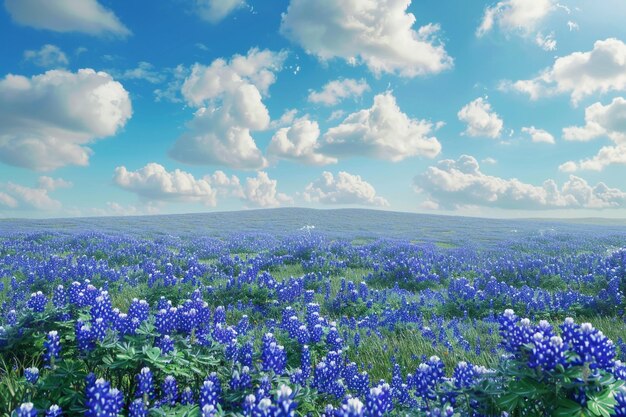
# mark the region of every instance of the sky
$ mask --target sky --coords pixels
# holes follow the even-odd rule
[[[471,1],[351,0],[130,0],[1,0],[0,23],[0,217],[40,218],[184,213],[278,207],[340,208],[359,207],[410,212],[496,217],[626,217],[626,3],[622,0],[505,0],[498,2]]]

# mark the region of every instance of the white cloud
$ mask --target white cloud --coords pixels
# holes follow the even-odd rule
[[[577,162],[569,161],[561,165],[559,169],[565,172],[573,172],[579,170],[587,170],[600,171],[610,165],[617,164],[626,164],[626,99],[617,96],[608,105],[603,105],[598,101],[585,109],[585,126],[571,126],[563,128],[563,139],[571,141],[590,141],[599,137],[607,137],[614,142],[617,146],[603,146],[595,156],[581,160]]]
[[[215,24],[219,22],[239,8],[240,8],[246,4],[244,0],[194,0],[195,2],[197,13],[203,19],[213,24]]]
[[[385,207],[390,205],[387,200],[377,195],[373,186],[364,180],[360,176],[341,171],[335,177],[332,173],[325,171],[319,179],[307,185],[303,195],[306,202],[316,202],[324,204],[334,204],[376,206]]]
[[[175,103],[181,103],[184,101],[181,95],[181,89],[186,77],[190,74],[190,70],[183,65],[175,66],[177,67],[165,69],[163,75],[167,75],[163,77],[168,79],[165,88],[161,89],[161,88],[154,90],[155,97],[155,101],[159,102],[165,100]]]
[[[157,84],[163,82],[165,79],[165,75],[155,70],[153,65],[148,62],[140,61],[136,68],[128,69],[121,72],[112,72],[117,79],[126,80],[143,80],[153,84]]]
[[[582,98],[595,93],[604,93],[612,91],[626,91],[626,45],[620,40],[613,38],[596,41],[592,50],[587,52],[575,52],[569,55],[557,58],[552,67],[546,69],[537,77],[527,80],[520,80],[512,83],[504,82],[501,88],[506,89],[512,89],[529,95],[531,99],[535,100],[541,97],[564,93],[570,94],[572,103],[577,104]]]
[[[320,135],[320,130],[317,122],[309,120],[307,115],[295,120],[291,126],[279,129],[273,136],[268,147],[267,153],[270,158],[293,160],[302,162],[311,165],[323,165],[337,162],[337,158],[329,157],[318,152],[320,144],[318,140]]]
[[[563,139],[573,141],[588,141],[602,136],[606,136],[617,143],[626,143],[626,99],[619,97],[615,97],[610,104],[603,105],[599,102],[594,103],[585,109],[585,126],[571,126],[563,129]]]
[[[48,171],[67,165],[87,165],[92,151],[86,145],[100,138],[114,135],[132,115],[131,103],[128,93],[120,83],[114,80],[109,74],[88,69],[82,69],[75,73],[62,70],[53,70],[30,78],[18,75],[9,74],[0,80],[0,162],[40,171]]]
[[[457,209],[468,206],[487,206],[491,207],[534,210],[539,209],[574,208],[611,208],[626,207],[626,194],[620,190],[608,187],[602,182],[592,188],[584,179],[571,175],[561,188],[552,180],[547,180],[540,186],[524,183],[516,179],[506,179],[482,173],[476,158],[463,154],[458,160],[443,160],[428,168],[426,172],[416,177],[414,183],[417,190],[425,193],[429,201],[436,202],[440,207]]]
[[[491,157],[488,157],[481,160],[481,163],[486,164],[492,165],[497,164],[497,160],[496,159]]]
[[[602,171],[605,168],[611,165],[618,164],[626,165],[626,143],[615,146],[603,146],[596,155],[590,158],[580,160],[579,162],[569,161],[564,163],[559,166],[559,170],[566,172],[574,172],[580,170]]]
[[[569,173],[575,172],[577,170],[577,166],[575,162],[571,161],[564,163],[559,166],[559,171]]]
[[[361,96],[365,92],[370,90],[370,87],[364,79],[357,80],[353,79],[344,79],[340,80],[335,80],[325,84],[320,92],[314,91],[310,91],[308,98],[308,101],[314,103],[320,103],[327,106],[332,106],[336,105],[346,98],[356,98]]]
[[[412,29],[416,19],[414,15],[406,12],[411,0],[364,1],[360,0],[291,0],[286,13],[283,14],[280,31],[288,38],[301,46],[309,53],[324,61],[334,58],[341,58],[352,64],[365,64],[373,72],[378,75],[382,73],[396,73],[405,77],[438,73],[453,66],[453,60],[447,54],[443,45],[438,39],[439,25],[428,24],[416,30]]]
[[[294,121],[298,112],[298,109],[289,109],[284,111],[284,112],[278,120],[273,120],[270,124],[270,129],[275,129],[291,125]]]
[[[529,127],[524,127],[521,129],[523,133],[526,133],[530,135],[532,142],[539,143],[543,143],[554,144],[555,140],[553,136],[548,132],[542,129],[535,128],[533,125]]]
[[[13,197],[1,191],[0,192],[0,205],[3,206],[11,208],[17,208],[18,204],[18,201]]]
[[[268,166],[266,161],[251,135],[251,131],[259,131],[268,128],[270,123],[269,113],[262,100],[262,95],[266,95],[270,86],[275,80],[274,72],[279,70],[287,54],[251,49],[246,56],[236,55],[228,62],[222,59],[217,59],[209,66],[195,64],[192,68],[191,74],[184,80],[181,91],[188,104],[198,108],[192,121],[188,123],[188,131],[177,140],[170,152],[170,156],[182,162],[203,165],[208,164],[223,165],[238,169],[260,169]]]
[[[518,32],[524,35],[528,35],[533,32],[544,19],[557,8],[554,0],[505,0],[497,3],[496,5],[486,8],[480,25],[476,32],[476,36],[480,37],[491,31],[497,25],[503,32]]]
[[[49,44],[45,44],[38,50],[26,50],[23,55],[25,60],[33,62],[36,65],[47,68],[61,68],[69,64],[69,61],[66,55],[59,47]]]
[[[47,188],[41,185],[34,188],[28,187],[10,182],[4,184],[0,183],[0,207],[4,206],[10,209],[32,209],[48,211],[60,209],[62,205],[58,200],[52,199],[48,193],[55,188]]]
[[[433,124],[425,120],[412,119],[400,110],[392,93],[388,92],[374,96],[374,102],[371,108],[358,111],[347,116],[341,124],[328,130],[324,135],[320,149],[321,153],[337,156],[367,156],[396,162],[412,156],[424,156],[432,158],[439,154],[441,150],[441,145],[436,137],[430,135],[433,130]]]
[[[235,176],[229,177],[221,171],[217,171],[212,175],[197,179],[190,173],[177,169],[168,172],[162,165],[155,163],[150,163],[136,171],[128,171],[125,166],[116,167],[114,177],[114,183],[125,190],[133,192],[146,201],[164,201],[199,202],[209,206],[216,206],[218,195],[226,195],[231,193],[240,194],[240,188],[239,179]]]
[[[572,21],[568,21],[567,24],[569,31],[577,31],[579,30],[579,26],[576,22]]]
[[[554,38],[554,32],[544,36],[542,32],[537,32],[535,39],[535,43],[545,51],[555,51],[557,47],[557,42]]]
[[[104,7],[96,0],[4,0],[5,7],[15,22],[27,26],[61,32],[80,32],[92,35],[112,35],[120,37],[124,37],[131,34],[130,30],[124,26],[114,13]]]
[[[251,207],[276,207],[287,204],[293,204],[293,199],[285,194],[277,192],[277,181],[269,178],[268,174],[263,171],[258,171],[256,177],[250,177],[246,178],[246,182],[243,188],[243,194],[241,198],[244,201]]]
[[[459,120],[467,124],[464,134],[475,137],[499,138],[503,127],[503,121],[496,112],[492,111],[491,105],[484,98],[480,97],[465,105],[457,114]]]
[[[44,189],[49,191],[53,191],[59,188],[69,188],[73,186],[72,182],[65,180],[61,178],[54,178],[47,176],[40,176],[38,180],[38,188]]]

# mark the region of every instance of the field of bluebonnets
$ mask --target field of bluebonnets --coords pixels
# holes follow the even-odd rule
[[[624,318],[626,279],[626,227],[620,226],[452,218],[352,210],[323,212],[297,209],[185,216],[0,222],[0,414],[19,416],[249,416],[514,416],[626,416],[626,325]]]

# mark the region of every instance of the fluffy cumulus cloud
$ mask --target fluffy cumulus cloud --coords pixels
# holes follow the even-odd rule
[[[557,58],[552,66],[542,71],[537,77],[527,80],[519,80],[513,83],[507,82],[503,83],[502,88],[515,90],[529,95],[534,100],[543,97],[563,93],[570,94],[572,102],[576,104],[583,98],[592,94],[626,90],[626,44],[620,40],[613,38],[608,39],[595,41],[592,51],[582,52],[575,52],[569,55]]]
[[[155,163],[150,163],[136,171],[128,171],[125,166],[116,167],[114,177],[114,183],[121,188],[134,193],[144,200],[153,202],[162,201],[199,202],[208,206],[216,206],[218,194],[228,194],[232,190],[238,191],[240,187],[239,180],[236,176],[229,177],[221,171],[217,171],[212,175],[201,178],[196,178],[190,173],[177,169],[168,172],[162,165]]]
[[[43,29],[61,32],[79,32],[94,35],[111,35],[121,37],[130,35],[130,31],[117,17],[114,13],[103,6],[96,0],[5,0],[4,5],[14,21],[19,24],[39,29]]]
[[[563,172],[573,172],[581,170],[601,171],[607,167],[614,164],[626,165],[626,144],[620,144],[615,146],[604,146],[592,157],[580,160],[578,162],[572,161],[568,161],[560,165],[559,170]]]
[[[571,126],[563,129],[563,139],[573,141],[587,141],[604,136],[608,137],[615,142],[626,144],[626,99],[619,97],[615,97],[608,105],[603,105],[599,102],[594,103],[585,109],[585,126]]]
[[[277,53],[266,50],[251,49],[246,56],[236,55],[229,61],[218,59],[208,66],[197,64],[193,66],[191,73],[185,80],[181,89],[182,95],[189,105],[197,108],[193,118],[188,124],[188,129],[176,142],[170,152],[170,156],[182,162],[201,165],[222,165],[238,169],[260,169],[268,165],[250,132],[263,130],[269,127],[270,121],[269,112],[262,100],[275,80],[275,72],[280,69],[285,58],[285,53]]]
[[[219,22],[239,8],[245,5],[245,0],[194,0],[197,13],[203,19],[211,23],[215,24]]]
[[[324,155],[319,152],[319,148],[320,144],[318,140],[320,136],[320,130],[317,122],[309,120],[308,116],[304,116],[293,121],[292,126],[281,128],[272,136],[267,152],[268,156],[272,159],[282,159],[298,161],[310,165],[323,165],[337,162],[336,158]]]
[[[427,24],[414,31],[415,15],[405,12],[412,0],[390,0],[374,1],[352,0],[291,0],[286,13],[283,14],[280,31],[288,38],[322,60],[341,58],[352,64],[364,63],[375,74],[394,73],[407,77],[413,77],[418,75],[438,73],[452,66],[453,60],[447,54],[443,45],[438,39],[439,26],[435,24]]]
[[[69,61],[65,53],[57,46],[49,44],[45,44],[38,50],[26,50],[23,55],[25,60],[33,63],[38,66],[48,68],[61,68],[68,65]]]
[[[588,141],[605,136],[614,142],[616,146],[603,146],[595,156],[575,162],[569,161],[561,165],[559,169],[565,172],[573,172],[579,170],[589,170],[600,171],[609,165],[618,164],[626,164],[626,100],[621,97],[616,97],[607,105],[596,102],[585,109],[585,126],[571,126],[563,129],[563,139],[571,141]]]
[[[554,144],[555,140],[552,134],[543,129],[539,129],[533,126],[528,127],[523,127],[521,132],[528,134],[530,137],[532,142],[539,143],[543,143]]]
[[[364,180],[360,176],[341,171],[335,176],[330,172],[325,171],[320,178],[306,186],[303,196],[305,201],[326,204],[354,205],[375,206],[384,207],[389,206],[388,201],[382,197],[378,196],[373,186]]]
[[[248,207],[261,207],[265,208],[270,207],[277,207],[279,206],[293,203],[293,199],[287,195],[277,191],[277,180],[271,179],[265,171],[258,171],[256,177],[248,177],[242,190],[243,192],[242,196],[240,197]]]
[[[565,208],[590,208],[597,209],[626,207],[626,193],[618,189],[612,188],[601,182],[594,186],[589,185],[584,179],[572,175],[560,188],[553,180],[547,180],[540,186],[525,183],[515,179],[507,179],[485,174],[481,171],[477,160],[473,156],[463,155],[457,160],[442,160],[415,178],[414,184],[417,190],[427,196],[430,206],[451,209],[456,209],[469,206],[486,206],[499,208],[535,210]]]
[[[322,104],[328,106],[333,106],[338,104],[343,100],[349,98],[356,98],[361,96],[364,92],[369,91],[370,87],[364,79],[357,80],[353,79],[343,79],[332,81],[323,86],[322,91],[310,91],[308,98],[309,102]]]
[[[361,110],[347,116],[340,125],[330,128],[324,135],[321,141],[320,151],[325,154],[335,156],[363,156],[392,161],[399,161],[412,156],[424,156],[432,159],[441,152],[441,145],[435,136],[430,136],[435,128],[431,122],[424,120],[412,119],[401,111],[392,93],[388,92],[374,96],[374,102],[371,108]]]
[[[465,105],[457,114],[458,118],[467,125],[464,134],[474,137],[479,137],[498,138],[503,128],[503,121],[496,112],[492,110],[491,106],[486,99],[480,97]]]
[[[87,145],[95,140],[113,135],[123,127],[132,114],[131,102],[128,93],[121,84],[113,79],[109,74],[88,69],[82,69],[75,73],[62,70],[52,70],[40,75],[29,77],[9,74],[0,80],[0,162],[40,171],[48,171],[68,165],[87,166],[92,151]]]
[[[512,33],[516,32],[522,35],[528,35],[534,32],[542,21],[551,13],[557,9],[557,2],[554,0],[503,0],[485,9],[481,23],[476,32],[477,37],[483,36],[498,26],[503,32]]]
[[[72,183],[60,178],[54,178],[43,176],[39,178],[37,187],[28,187],[11,182],[5,183],[0,183],[0,210],[26,210],[31,209],[44,211],[59,210],[62,206],[61,202],[52,197],[48,194],[58,188],[64,188],[71,187]]]

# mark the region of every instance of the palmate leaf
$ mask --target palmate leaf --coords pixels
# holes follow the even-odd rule
[[[612,413],[617,402],[614,397],[612,392],[610,390],[606,390],[598,395],[588,395],[587,408],[596,416],[610,417],[611,413]]]

